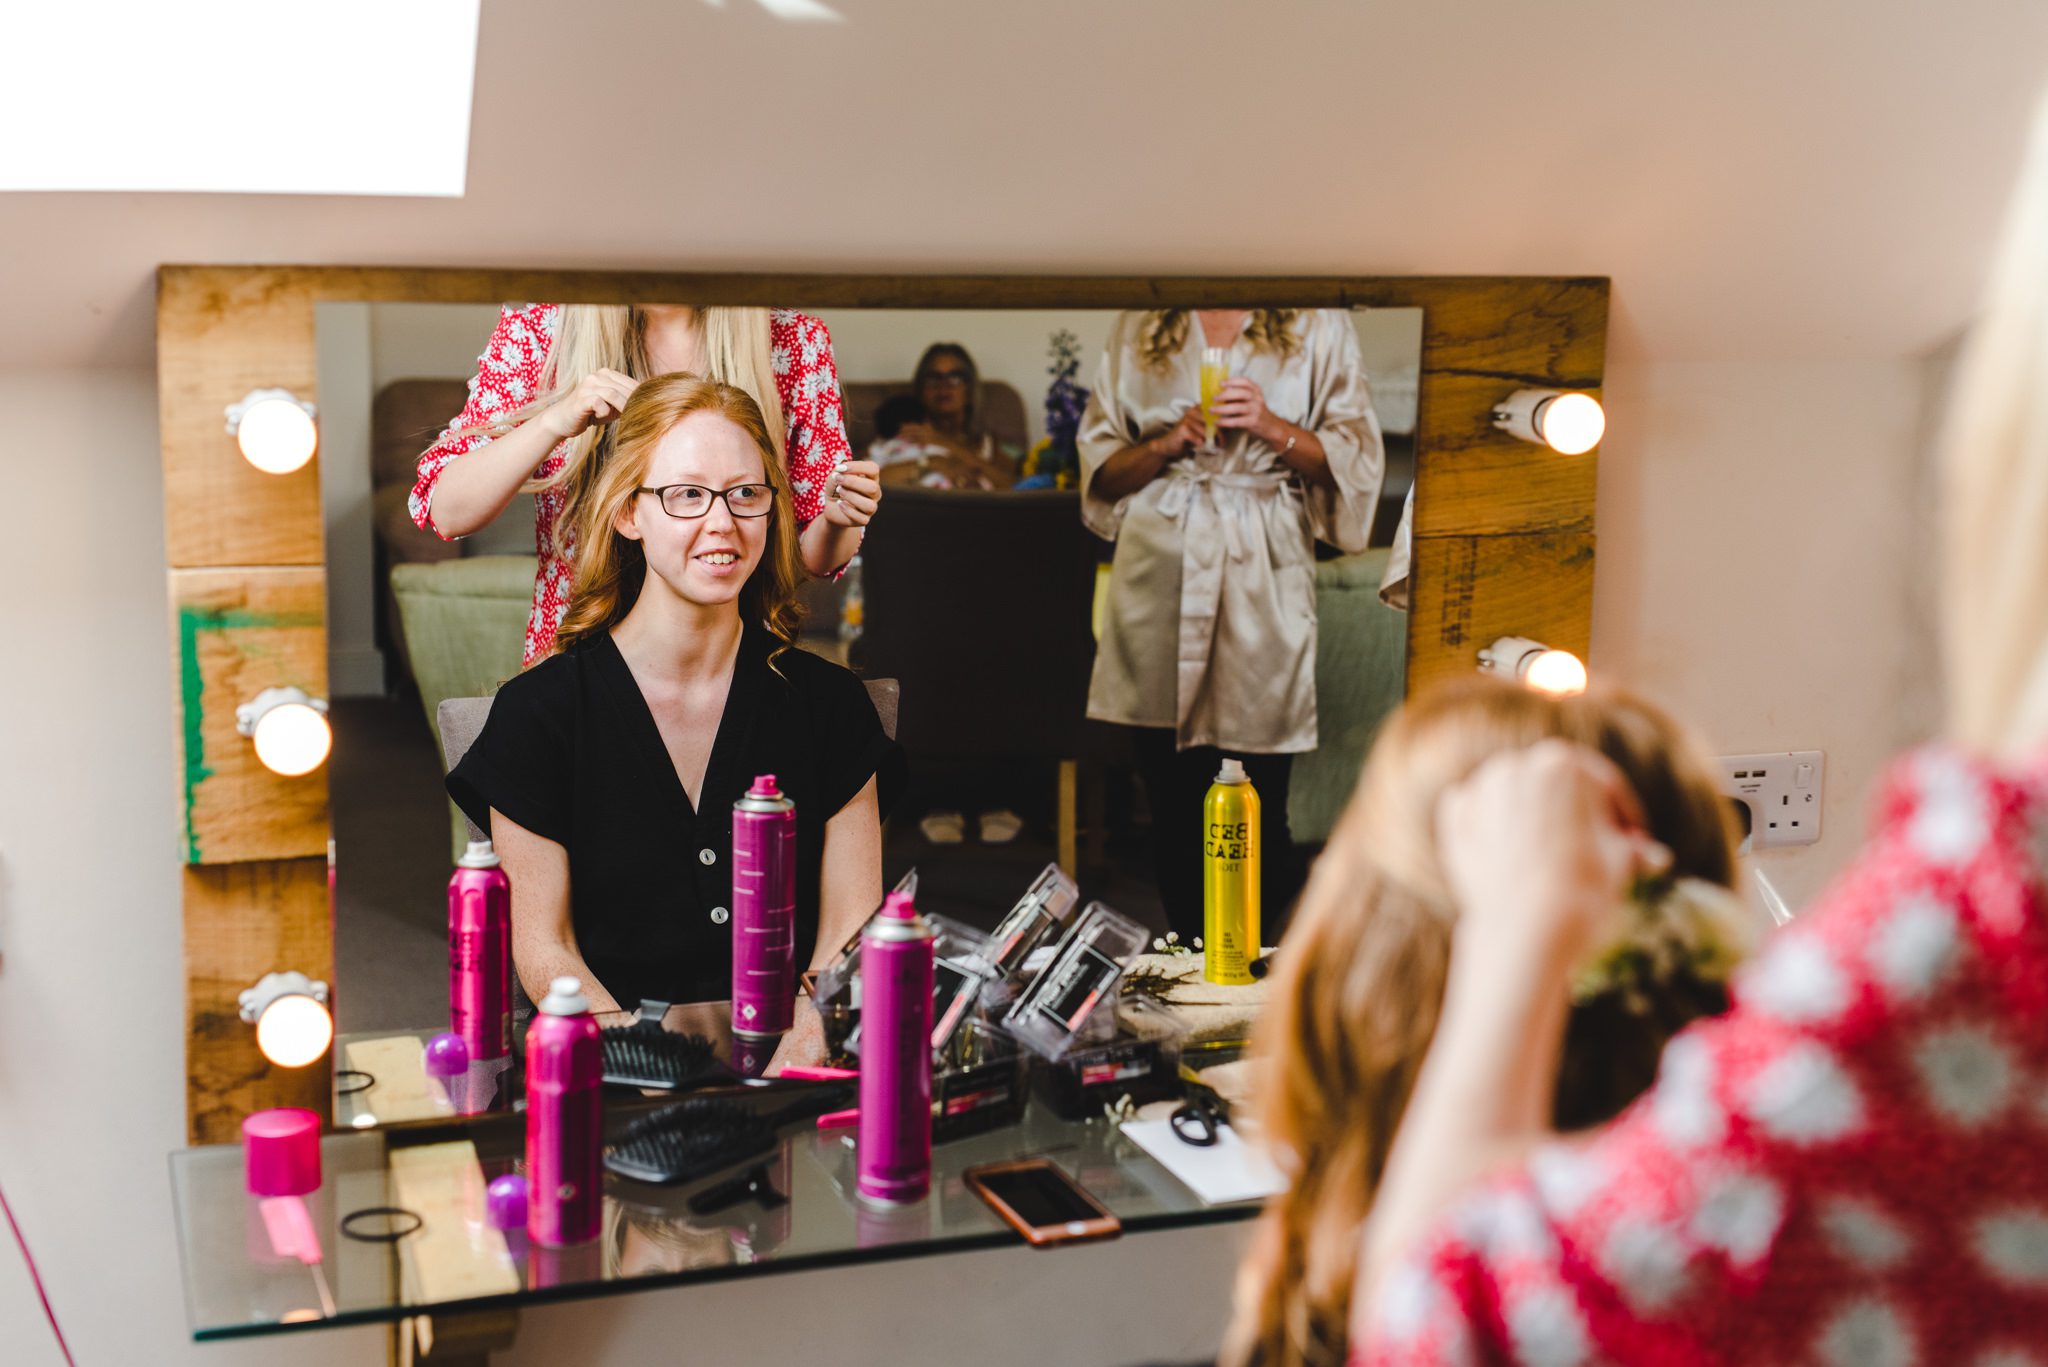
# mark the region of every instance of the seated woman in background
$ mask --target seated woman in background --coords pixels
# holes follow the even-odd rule
[[[674,374],[639,385],[618,419],[616,448],[585,502],[574,602],[556,637],[556,653],[501,688],[480,737],[447,779],[452,798],[496,843],[511,881],[514,960],[521,982],[536,1000],[555,975],[577,975],[597,1011],[632,1007],[645,998],[676,1002],[723,999],[730,993],[731,808],[758,775],[771,774],[797,808],[798,954],[823,962],[881,900],[880,816],[903,770],[863,685],[847,670],[794,647],[801,573],[792,507],[760,409],[735,386]],[[824,1044],[815,1012],[803,1007],[775,1062],[820,1060]]]
[[[913,395],[896,395],[879,404],[873,416],[877,439],[869,446],[868,457],[879,469],[883,484],[913,485],[935,489],[988,489],[1007,487],[1009,481],[998,472],[993,476],[981,462],[964,457],[932,433],[923,406]]]
[[[1656,708],[1623,696],[1557,698],[1477,677],[1429,691],[1394,716],[1372,749],[1362,780],[1314,870],[1279,956],[1270,1005],[1257,1024],[1257,1132],[1290,1179],[1289,1189],[1269,1202],[1240,1275],[1236,1313],[1222,1360],[1231,1367],[1334,1367],[1343,1362],[1359,1234],[1436,1022],[1448,977],[1457,911],[1440,870],[1432,819],[1437,797],[1492,755],[1558,736],[1603,753],[1625,777],[1648,832],[1670,850],[1670,864],[1645,898],[1644,929],[1611,964],[1575,982],[1562,1070],[1547,1107],[1562,1128],[1580,1128],[1611,1117],[1651,1085],[1665,1041],[1687,1022],[1726,1008],[1724,980],[1741,940],[1746,911],[1729,890],[1736,873],[1733,831],[1710,764]],[[1568,984],[1562,974],[1552,986],[1561,999]]]
[[[1859,859],[1735,981],[1733,1009],[1674,1040],[1652,1097],[1588,1139],[1559,1144],[1535,1096],[1558,1067],[1562,1012],[1544,985],[1580,954],[1636,867],[1610,769],[1582,751],[1540,748],[1495,758],[1439,804],[1440,861],[1460,917],[1441,1023],[1386,1167],[1385,1196],[1369,1221],[1352,1333],[1358,1363],[1813,1363],[1885,1367],[2011,1367],[2041,1361],[2048,1328],[2048,914],[2048,536],[2048,350],[2048,104],[2043,104],[2004,249],[1958,376],[1943,449],[1946,741],[1903,759],[1877,794],[1875,831]],[[1518,1151],[1531,1156],[1467,1194],[1461,1188]]]
[[[473,534],[498,518],[520,492],[535,494],[537,575],[522,663],[528,666],[547,655],[569,604],[577,546],[574,537],[610,449],[603,432],[622,410],[635,385],[653,375],[691,371],[747,391],[765,416],[779,474],[793,502],[802,565],[814,576],[832,576],[854,556],[881,494],[876,468],[850,457],[829,333],[820,320],[785,309],[531,304],[505,307],[482,356],[466,408],[420,458],[409,510],[416,524],[448,540]]]
[[[978,370],[968,350],[956,343],[944,342],[928,346],[917,364],[911,392],[923,416],[907,421],[899,435],[905,440],[933,449],[932,466],[945,474],[954,488],[1008,488],[1017,481],[1018,453],[1006,448],[976,423],[983,395]]]

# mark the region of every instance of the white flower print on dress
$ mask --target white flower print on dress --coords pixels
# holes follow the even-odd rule
[[[1894,1307],[1876,1299],[1856,1299],[1825,1322],[1816,1345],[1816,1356],[1829,1367],[1914,1367],[1919,1361],[1918,1347],[1908,1324]]]
[[[1824,1199],[1817,1208],[1817,1224],[1829,1248],[1845,1262],[1867,1273],[1885,1273],[1902,1264],[1912,1253],[1913,1240],[1904,1228],[1873,1201],[1857,1197],[1835,1196]]]
[[[1977,1127],[2000,1116],[2012,1102],[2019,1076],[2019,1067],[2011,1052],[1987,1025],[1955,1024],[1931,1030],[1911,1048],[1912,1065],[1931,1108],[1950,1122],[1965,1127]]]
[[[2048,1287],[2048,1213],[2036,1208],[2012,1208],[1976,1218],[1969,1227],[1971,1247],[1979,1262],[2000,1282],[2015,1289],[2037,1291]]]
[[[1860,1127],[1866,1111],[1858,1088],[1827,1049],[1810,1041],[1797,1041],[1751,1078],[1746,1089],[1745,1110],[1767,1134],[1795,1143],[1821,1143],[1843,1139]]]

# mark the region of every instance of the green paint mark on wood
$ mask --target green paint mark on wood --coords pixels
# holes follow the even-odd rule
[[[194,816],[197,789],[213,773],[205,759],[203,735],[204,712],[203,703],[204,682],[199,659],[200,632],[319,627],[322,620],[317,612],[264,613],[181,604],[179,611],[179,646],[183,736],[183,808],[188,864],[202,863],[202,853]]]

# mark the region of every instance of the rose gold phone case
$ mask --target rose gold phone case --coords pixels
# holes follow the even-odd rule
[[[1040,1158],[987,1164],[968,1169],[963,1174],[964,1183],[1030,1244],[1039,1247],[1067,1242],[1118,1237],[1121,1232],[1120,1220],[1054,1162]],[[1097,1212],[1095,1217],[1044,1225],[1032,1225],[984,1184],[982,1177],[1035,1169],[1047,1170],[1072,1192],[1080,1203]]]

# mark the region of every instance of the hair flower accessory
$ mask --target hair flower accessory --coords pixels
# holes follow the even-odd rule
[[[1741,899],[1730,889],[1700,878],[1663,878],[1638,880],[1618,920],[1615,934],[1572,976],[1571,1001],[1581,1003],[1608,992],[1620,992],[1633,1009],[1647,1009],[1643,989],[1684,976],[1700,981],[1725,984],[1754,947],[1753,919]]]

